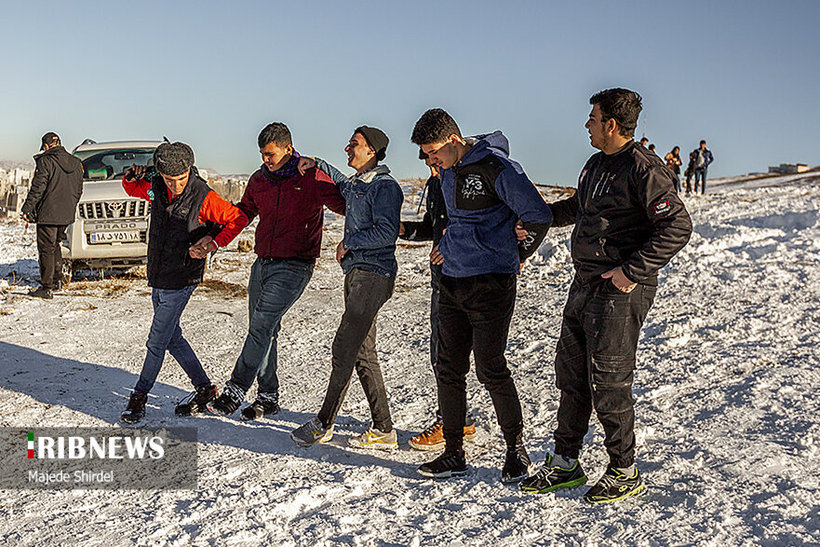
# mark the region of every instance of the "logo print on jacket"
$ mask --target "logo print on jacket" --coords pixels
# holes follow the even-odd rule
[[[654,206],[654,211],[657,216],[664,217],[670,213],[671,209],[671,203],[668,201],[664,201],[659,203]]]
[[[467,174],[464,180],[464,184],[462,188],[462,196],[466,199],[473,199],[478,196],[487,195],[481,176],[477,174]]]

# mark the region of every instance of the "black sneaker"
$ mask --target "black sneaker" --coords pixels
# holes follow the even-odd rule
[[[618,501],[625,498],[638,495],[645,491],[645,484],[637,468],[633,475],[629,477],[612,467],[608,467],[605,473],[593,487],[584,495],[584,499],[590,503],[606,503]]]
[[[135,424],[144,418],[145,414],[145,407],[147,400],[147,394],[145,393],[133,392],[130,396],[128,404],[126,408],[121,415],[121,422],[128,424]]]
[[[529,476],[529,470],[531,463],[523,443],[519,442],[514,445],[507,447],[506,457],[502,472],[501,483],[513,483],[521,481]]]
[[[175,414],[178,416],[190,416],[194,414],[203,414],[207,409],[207,403],[213,400],[217,397],[217,389],[215,385],[211,384],[200,388],[193,392],[175,407]]]
[[[46,299],[53,299],[53,291],[50,289],[41,286],[38,288],[29,292],[28,295],[34,297]]]
[[[278,402],[268,399],[261,399],[257,398],[252,404],[241,410],[241,419],[248,421],[256,420],[279,413],[280,409]]]
[[[541,494],[550,492],[559,488],[568,488],[580,486],[587,482],[587,478],[578,461],[569,469],[566,469],[552,464],[552,454],[547,456],[544,466],[534,475],[524,480],[520,484],[520,490],[524,492]]]
[[[234,413],[238,409],[242,402],[242,400],[234,395],[229,387],[227,385],[222,393],[216,398],[206,405],[210,411],[226,416]]]
[[[424,477],[437,478],[446,478],[466,475],[469,472],[466,464],[465,454],[463,450],[459,450],[451,453],[445,452],[431,462],[421,465],[418,469],[418,473]]]

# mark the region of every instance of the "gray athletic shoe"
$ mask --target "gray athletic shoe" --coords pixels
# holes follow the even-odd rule
[[[324,443],[330,441],[333,435],[333,425],[329,428],[325,429],[318,418],[314,418],[303,425],[291,432],[291,437],[294,442],[303,446],[308,446],[317,443]]]

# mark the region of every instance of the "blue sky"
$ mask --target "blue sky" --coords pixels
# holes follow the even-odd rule
[[[300,153],[322,156],[344,169],[344,146],[354,128],[362,123],[383,128],[391,139],[386,162],[402,179],[426,174],[409,137],[416,119],[429,107],[443,107],[453,115],[466,135],[502,129],[511,142],[511,157],[519,161],[535,182],[572,185],[592,149],[583,126],[589,111],[588,96],[607,87],[628,87],[643,94],[644,108],[637,134],[644,131],[662,155],[678,144],[685,155],[704,137],[716,156],[710,176],[736,175],[783,162],[820,163],[820,110],[816,103],[820,81],[820,1],[561,2],[387,2],[138,2],[3,2],[0,52],[0,159],[28,159],[37,151],[41,134],[54,129],[70,149],[87,137],[104,140],[171,138],[192,144],[199,165],[227,173],[251,173],[260,163],[255,137],[270,120],[288,123]]]

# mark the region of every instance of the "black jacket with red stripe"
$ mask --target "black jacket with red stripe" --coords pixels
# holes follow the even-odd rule
[[[550,204],[554,218],[552,226],[563,226],[575,224],[571,239],[571,255],[578,275],[587,281],[620,265],[628,278],[637,283],[656,286],[658,272],[689,240],[692,230],[692,223],[683,203],[674,188],[674,176],[658,157],[633,141],[612,156],[599,152],[588,160],[579,178],[578,189],[573,197]]]

